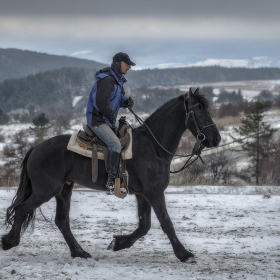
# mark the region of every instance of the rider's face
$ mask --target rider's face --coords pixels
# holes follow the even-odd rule
[[[127,72],[131,67],[132,66],[127,64],[123,61],[121,61],[121,70],[122,74],[126,74]]]

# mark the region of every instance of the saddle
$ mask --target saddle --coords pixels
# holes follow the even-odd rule
[[[91,158],[92,168],[92,181],[96,182],[98,175],[98,154],[103,153],[103,157],[105,162],[106,171],[107,169],[107,165],[108,149],[104,142],[100,140],[97,136],[87,125],[88,124],[83,124],[83,129],[85,130],[80,130],[77,134],[76,140],[80,147],[88,150],[92,150]],[[130,126],[127,122],[125,116],[122,116],[118,121],[119,125],[116,131],[114,131],[121,143],[122,151],[126,150],[130,143],[131,138],[128,132]],[[126,194],[125,195],[120,192],[120,187],[126,188],[128,194],[128,187],[127,189],[128,181],[128,174],[126,170],[125,163],[125,157],[121,156],[119,171],[119,175],[115,183],[115,190],[114,192],[117,197],[125,198]],[[122,156],[125,153],[121,153]]]
[[[94,143],[97,146],[98,151],[103,151],[103,153],[106,152],[107,148],[103,141],[100,140],[88,126],[87,124],[83,124],[83,129],[85,130],[80,130],[77,135],[77,140],[82,147],[89,149],[91,149]],[[119,124],[119,125],[116,131],[114,131],[117,136],[119,139],[121,144],[122,150],[125,150],[128,146],[130,142],[130,135],[127,130],[131,127],[130,126],[127,122],[125,116],[123,116],[118,120]]]

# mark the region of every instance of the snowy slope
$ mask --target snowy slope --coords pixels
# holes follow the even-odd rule
[[[225,59],[209,58],[203,61],[199,61],[195,63],[190,64],[187,66],[219,66],[231,68],[232,67],[258,68],[261,67],[270,67],[273,63],[270,59],[270,58],[264,56],[262,57],[254,57],[251,59]]]

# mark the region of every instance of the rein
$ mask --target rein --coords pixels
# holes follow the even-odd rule
[[[190,115],[193,120],[195,124],[197,132],[197,141],[195,144],[191,154],[185,155],[178,155],[173,153],[169,151],[161,145],[162,144],[158,141],[153,133],[146,123],[131,109],[133,108],[129,108],[129,110],[134,116],[139,123],[140,125],[144,125],[147,129],[153,138],[156,142],[164,151],[173,156],[182,157],[189,157],[183,167],[176,171],[170,171],[170,173],[177,173],[185,169],[195,162],[198,158],[205,164],[200,155],[205,146],[202,143],[206,138],[202,131],[203,131],[204,128],[210,127],[215,125],[214,123],[206,126],[202,126],[201,125],[202,129],[200,129],[196,120],[195,115],[193,110],[192,112],[192,108],[199,106],[199,103],[195,103],[197,104],[191,106],[189,101],[188,104],[188,108],[187,110],[186,103],[186,98],[184,98],[184,107],[186,115],[185,122],[185,126],[187,130],[187,125]],[[191,158],[196,155],[197,156],[194,160],[190,162]]]

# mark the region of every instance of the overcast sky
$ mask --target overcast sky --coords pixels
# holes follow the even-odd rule
[[[0,0],[0,48],[15,48],[91,59],[109,64],[113,55],[120,51],[127,52],[136,63],[138,68],[183,66],[201,62],[214,61],[218,59],[242,61],[247,60],[271,62],[274,66],[280,66],[280,0],[114,0]]]

